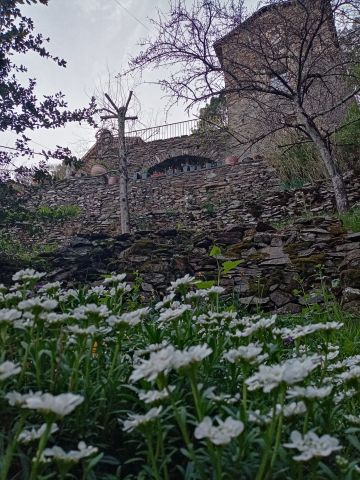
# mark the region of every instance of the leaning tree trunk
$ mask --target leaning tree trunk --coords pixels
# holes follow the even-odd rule
[[[349,205],[344,181],[333,152],[322,137],[313,121],[307,117],[302,110],[298,110],[298,117],[300,121],[304,126],[309,136],[314,143],[324,163],[332,183],[333,187],[337,210],[341,213],[345,212],[349,209]]]

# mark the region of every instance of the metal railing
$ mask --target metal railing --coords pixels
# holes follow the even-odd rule
[[[126,132],[126,137],[131,138],[140,138],[145,142],[149,141],[162,140],[178,137],[190,135],[195,131],[199,124],[199,120],[189,120],[186,121],[168,124],[137,130]]]

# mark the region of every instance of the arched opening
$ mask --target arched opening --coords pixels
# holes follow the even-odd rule
[[[174,175],[186,172],[190,172],[209,168],[213,168],[216,166],[217,162],[208,158],[199,156],[191,155],[181,155],[169,158],[158,164],[151,167],[148,171],[149,175]]]

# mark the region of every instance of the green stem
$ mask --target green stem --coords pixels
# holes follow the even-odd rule
[[[191,388],[194,400],[195,408],[197,415],[198,421],[201,422],[203,418],[203,415],[201,405],[201,397],[198,388],[196,380],[196,372],[195,367],[192,366],[190,370],[190,375],[189,375],[191,386]]]
[[[245,421],[247,420],[247,386],[244,380],[243,384],[241,405],[242,413],[242,420]]]
[[[151,465],[152,466],[153,476],[156,480],[161,480],[159,473],[153,448],[152,444],[151,433],[149,433],[146,429],[145,436],[148,448],[148,453]]]
[[[108,378],[110,380],[115,369],[117,364],[117,362],[121,347],[122,333],[120,329],[118,336],[116,345],[113,357],[111,366],[109,371]]]
[[[270,465],[270,474],[275,464],[279,449],[280,445],[282,431],[283,419],[283,408],[285,400],[285,396],[286,388],[284,387],[282,388],[280,400],[281,408],[277,429],[276,438]]]
[[[214,468],[215,478],[217,480],[222,480],[222,469],[221,452],[219,448],[213,446],[209,440],[207,440],[207,448]]]
[[[7,448],[5,454],[3,458],[2,467],[0,474],[0,480],[8,480],[8,473],[11,466],[12,460],[18,441],[17,442],[19,435],[24,428],[25,420],[28,412],[22,412],[19,421],[17,422],[14,435]]]
[[[35,460],[33,463],[29,480],[37,480],[38,478],[38,473],[39,465],[41,460],[41,456],[44,450],[50,435],[51,429],[53,422],[52,420],[48,420],[47,423],[46,428],[43,434],[40,439],[38,448],[36,454]]]
[[[197,464],[197,460],[192,442],[191,442],[189,434],[187,430],[186,421],[184,422],[183,423],[181,415],[168,387],[166,387],[168,392],[171,403],[174,413],[175,418],[178,425],[183,438],[190,457],[194,464]]]
[[[267,470],[268,460],[271,453],[272,440],[274,435],[276,423],[277,419],[276,416],[277,394],[274,399],[273,409],[272,416],[272,421],[269,427],[266,435],[267,439],[265,448],[257,475],[256,476],[256,480],[262,480],[266,477],[267,473],[266,468]]]

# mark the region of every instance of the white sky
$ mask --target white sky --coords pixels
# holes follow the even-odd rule
[[[36,31],[50,38],[49,49],[51,53],[67,60],[67,68],[60,68],[50,61],[28,53],[25,64],[28,68],[28,76],[37,78],[39,95],[55,93],[60,90],[65,94],[70,108],[85,106],[98,87],[106,82],[110,72],[114,75],[126,67],[128,58],[138,52],[138,40],[152,33],[148,18],[154,16],[156,8],[167,10],[168,0],[49,0],[49,6],[37,5],[23,7],[24,13],[33,19]],[[140,119],[143,125],[138,124],[135,128],[141,128],[189,119],[181,106],[174,108],[166,118],[165,112],[167,100],[163,97],[164,93],[156,86],[144,84],[137,87],[135,93],[141,104]],[[73,124],[61,129],[31,132],[30,136],[39,148],[52,148],[58,145],[67,146],[77,155],[83,154],[94,140],[94,130],[88,127]],[[159,72],[147,72],[142,79],[148,81],[155,81],[160,77]],[[0,144],[11,145],[12,140],[10,135],[1,133]],[[249,10],[254,10],[259,0],[245,0]]]

